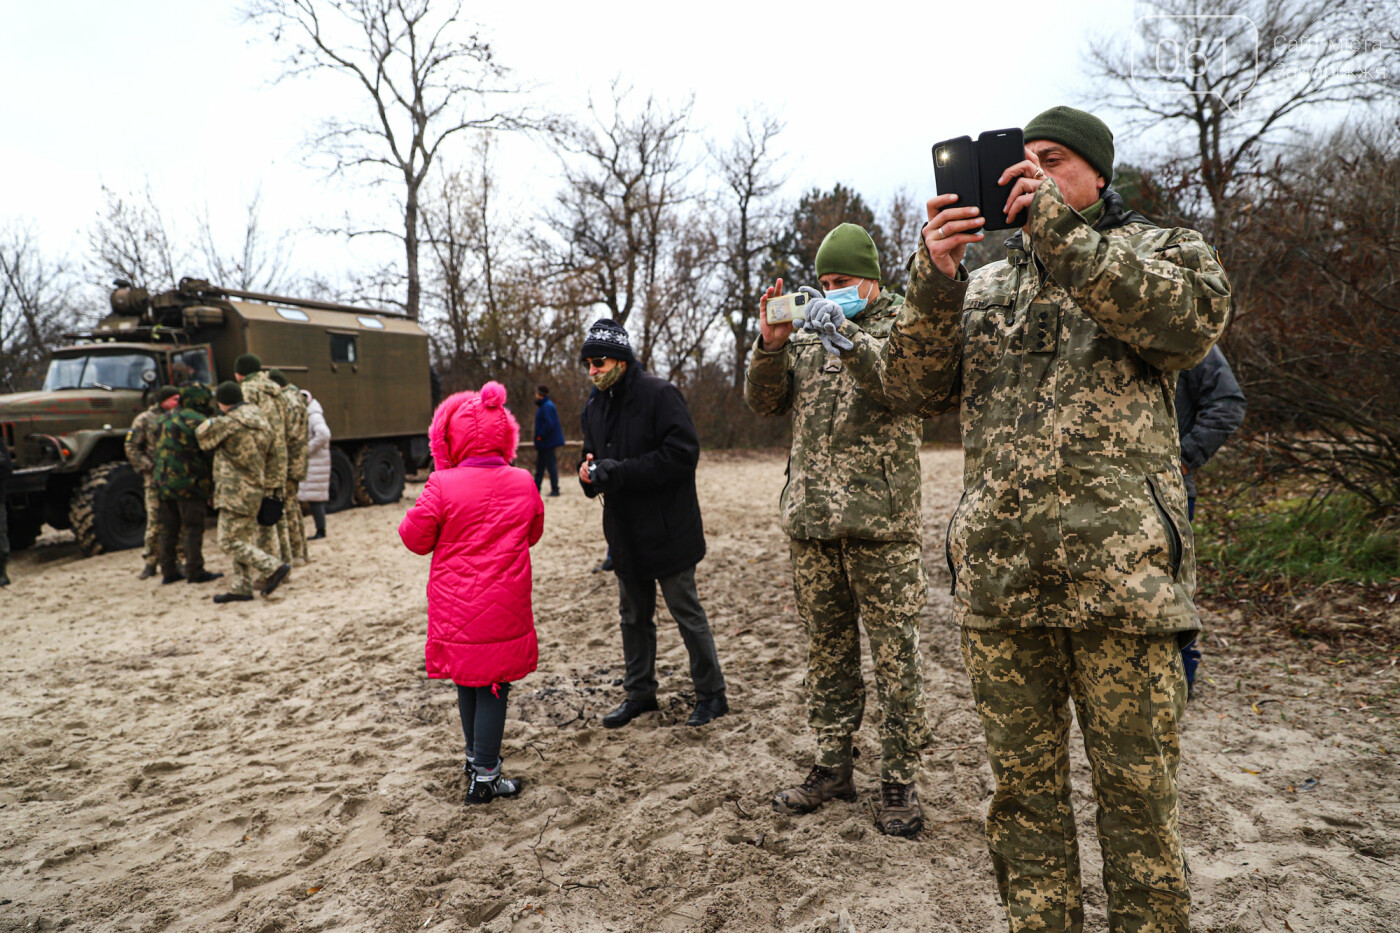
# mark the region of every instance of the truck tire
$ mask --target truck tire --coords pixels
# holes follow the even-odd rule
[[[42,529],[43,522],[41,517],[36,515],[34,510],[30,509],[19,510],[9,509],[7,519],[7,540],[9,548],[13,552],[25,550],[33,546]]]
[[[144,543],[146,517],[143,479],[128,462],[116,462],[99,465],[86,475],[71,500],[69,514],[71,525],[84,556],[139,547]]]
[[[405,483],[405,467],[402,454],[396,445],[386,443],[377,443],[364,446],[356,457],[355,472],[355,502],[360,505],[387,504],[401,499]]]
[[[326,506],[327,513],[339,512],[352,506],[355,487],[354,466],[348,455],[340,447],[331,447],[331,466],[329,484],[329,496]]]

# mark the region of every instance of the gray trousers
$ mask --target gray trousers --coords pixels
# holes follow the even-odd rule
[[[726,688],[709,623],[699,599],[695,581],[695,568],[691,567],[675,575],[657,580],[635,580],[618,576],[620,597],[621,631],[625,663],[624,687],[629,698],[653,697],[657,689],[655,665],[657,632],[654,620],[658,583],[667,608],[677,623],[689,655],[691,676],[698,701],[723,696]]]

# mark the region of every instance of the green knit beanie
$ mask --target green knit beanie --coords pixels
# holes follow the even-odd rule
[[[244,400],[242,391],[238,383],[231,381],[226,381],[219,384],[216,390],[216,398],[219,403],[231,406],[241,404]]]
[[[828,233],[817,250],[815,264],[818,277],[833,273],[861,277],[881,282],[881,275],[878,252],[873,240],[866,230],[856,224],[843,223]]]
[[[1089,113],[1066,106],[1056,106],[1038,115],[1025,125],[1023,132],[1025,141],[1046,140],[1064,144],[1084,158],[1108,184],[1113,177],[1114,154],[1113,134],[1103,121]]]
[[[268,371],[269,378],[276,384],[281,387],[286,387],[288,384],[288,378],[278,369],[274,368]]]
[[[249,376],[262,370],[262,363],[260,359],[257,355],[250,353],[241,354],[236,360],[235,365],[235,373],[244,376]]]
[[[159,402],[162,403],[172,397],[179,395],[180,391],[177,387],[166,385],[160,388],[157,397]]]

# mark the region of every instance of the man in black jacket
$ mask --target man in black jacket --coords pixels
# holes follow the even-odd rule
[[[1196,366],[1179,374],[1175,402],[1180,441],[1182,470],[1185,477],[1189,519],[1193,520],[1197,494],[1194,472],[1204,465],[1242,424],[1246,409],[1246,399],[1225,357],[1217,345],[1212,348],[1204,360]],[[1194,695],[1194,684],[1201,655],[1197,637],[1193,637],[1181,648],[1189,698]]]
[[[605,728],[621,727],[645,712],[656,710],[656,629],[654,621],[657,584],[686,644],[697,703],[686,725],[701,726],[728,712],[724,681],[710,627],[696,590],[695,567],[706,551],[695,480],[699,451],[698,437],[681,393],[672,384],[642,371],[635,360],[625,328],[608,318],[591,326],[581,352],[595,387],[582,415],[585,460],[578,473],[587,497],[604,496],[603,526],[619,585],[626,699],[602,720]]]

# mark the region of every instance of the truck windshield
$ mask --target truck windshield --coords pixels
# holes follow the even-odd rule
[[[51,359],[43,387],[44,391],[80,388],[143,389],[148,386],[142,377],[145,372],[157,373],[156,361],[153,357],[143,354],[92,355]]]

